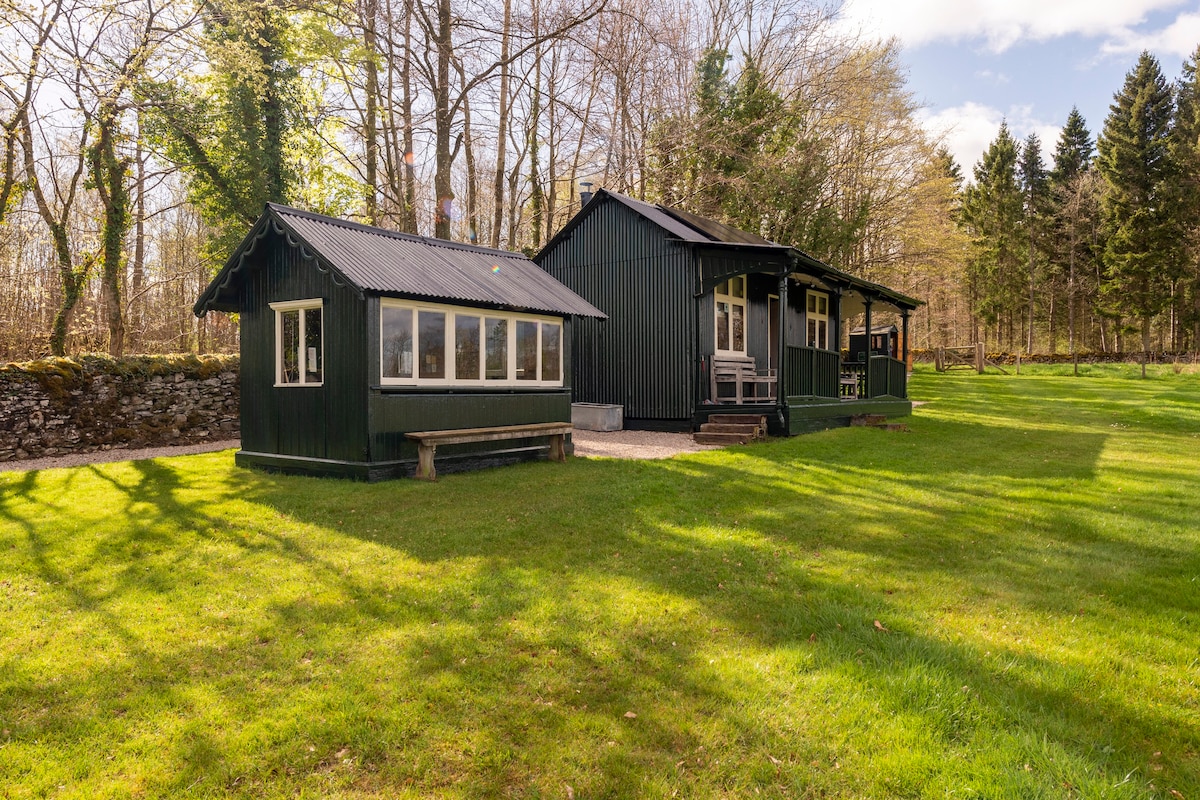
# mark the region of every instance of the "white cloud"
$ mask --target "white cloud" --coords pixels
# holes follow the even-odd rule
[[[1113,34],[1101,47],[1101,54],[1126,56],[1146,50],[1153,52],[1161,57],[1176,56],[1181,60],[1190,57],[1200,43],[1200,13],[1182,13],[1168,26],[1157,31],[1139,32],[1127,29]],[[1164,69],[1169,69],[1169,65],[1164,64]]]
[[[933,113],[924,112],[921,116],[922,125],[936,138],[940,138],[953,155],[967,179],[971,179],[974,167],[998,133],[1002,121],[1007,121],[1011,135],[1020,142],[1035,132],[1041,141],[1043,158],[1048,168],[1062,127],[1036,119],[1030,106],[1014,106],[1005,111],[970,101],[963,105]]]
[[[1185,5],[1184,0],[847,0],[842,14],[846,25],[877,36],[900,38],[906,46],[913,47],[937,41],[984,40],[992,51],[1002,52],[1022,40],[1042,41],[1072,35],[1122,40],[1128,38],[1132,29],[1144,21],[1149,13]]]

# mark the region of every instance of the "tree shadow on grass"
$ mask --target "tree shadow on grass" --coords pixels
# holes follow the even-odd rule
[[[1138,581],[1137,569],[1179,555],[1169,548],[1114,536],[1068,501],[1032,519],[1012,498],[1055,474],[977,460],[975,452],[941,458],[903,439],[839,463],[828,456],[839,444],[824,437],[663,462],[530,464],[423,484],[405,481],[371,486],[256,474],[228,468],[186,469],[183,461],[143,462],[80,479],[124,518],[85,559],[28,508],[2,512],[25,536],[22,569],[36,571],[60,599],[136,646],[111,663],[71,664],[53,686],[33,667],[11,673],[0,701],[0,719],[22,719],[15,738],[79,751],[105,740],[146,747],[165,765],[161,790],[256,795],[288,787],[382,793],[407,784],[422,793],[561,795],[566,783],[582,796],[831,792],[892,795],[972,788],[982,794],[1054,794],[1068,781],[1085,794],[1151,768],[1149,752],[1165,752],[1162,776],[1185,791],[1200,782],[1195,757],[1182,746],[1179,710],[1100,693],[1084,659],[1049,659],[1000,636],[988,643],[938,630],[938,603],[915,595],[945,583],[952,612],[961,590],[1038,618],[1066,612],[1071,604],[1053,594],[1062,585],[1095,590],[1093,572],[1078,565],[1100,557]],[[137,631],[119,609],[149,612],[142,593],[159,598],[187,623],[172,631],[168,613]],[[1070,481],[1091,482],[1102,441],[1073,442]],[[1157,618],[1160,600],[1127,593],[1102,613]],[[101,593],[90,584],[124,558],[139,568],[118,573]],[[840,763],[864,771],[858,778],[834,775]],[[1149,790],[1140,778],[1125,785],[1130,797]]]

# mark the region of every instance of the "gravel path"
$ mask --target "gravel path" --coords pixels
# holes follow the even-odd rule
[[[78,453],[61,456],[0,462],[0,472],[11,471],[25,471],[67,467],[73,467],[91,464],[203,453],[236,448],[241,444],[237,439],[208,442],[190,445],[132,449],[116,449],[86,453]]]
[[[714,446],[696,444],[689,434],[626,430],[614,432],[599,432],[576,430],[573,435],[576,456],[634,459],[656,459],[667,458],[680,453],[714,449]],[[119,449],[41,458],[0,462],[0,472],[13,471],[27,471],[79,466],[93,464],[203,453],[238,448],[241,441],[234,439],[188,445],[133,449]]]
[[[695,443],[690,434],[626,430],[611,432],[596,432],[576,429],[572,435],[576,456],[592,456],[634,459],[656,459],[667,458],[681,453],[715,449],[720,449],[713,445],[703,445]]]

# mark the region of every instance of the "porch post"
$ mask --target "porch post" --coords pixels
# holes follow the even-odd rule
[[[863,369],[864,379],[864,393],[868,398],[872,397],[871,370],[872,317],[872,311],[873,299],[869,296],[864,294],[866,345],[866,349],[864,353],[864,365]]]
[[[788,273],[782,273],[779,278],[778,294],[779,298],[778,307],[778,332],[777,351],[778,357],[777,368],[777,413],[781,427],[787,433],[786,398],[787,350],[786,345],[787,339],[786,330],[788,299]]]
[[[903,397],[907,398],[907,380],[909,369],[909,326],[910,314],[909,310],[905,309],[901,312],[902,322],[902,332],[903,340],[901,356],[902,366],[902,374],[904,378],[904,392]]]

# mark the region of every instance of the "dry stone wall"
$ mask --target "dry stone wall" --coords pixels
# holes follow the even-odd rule
[[[79,359],[51,359],[0,366],[0,461],[132,447],[150,447],[239,437],[239,409],[238,358],[234,356],[188,356],[143,356],[118,359],[88,355]]]

